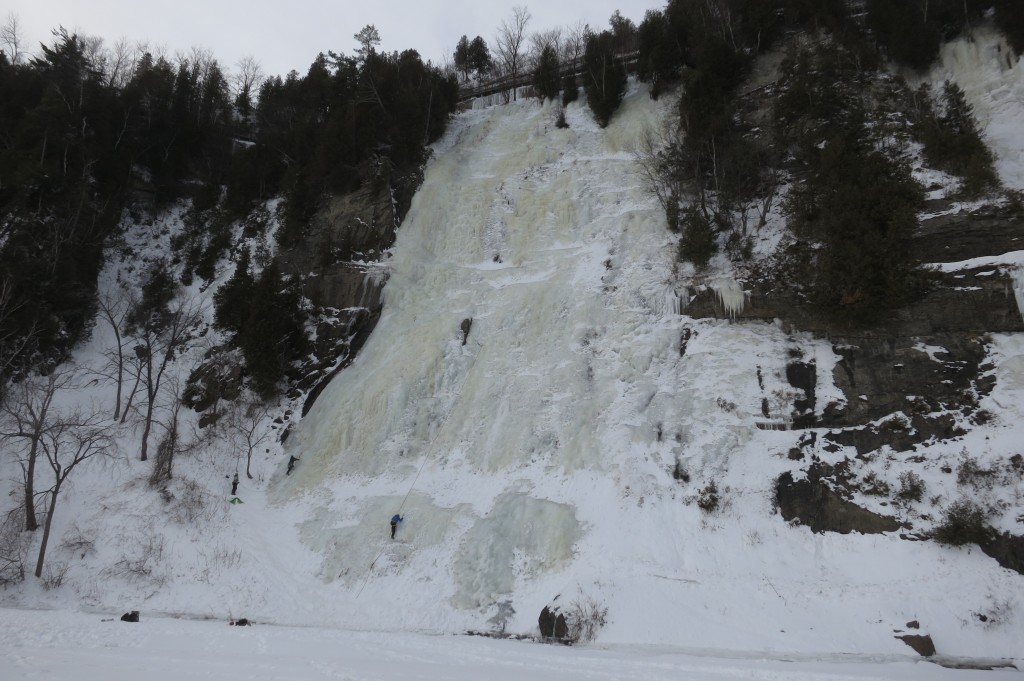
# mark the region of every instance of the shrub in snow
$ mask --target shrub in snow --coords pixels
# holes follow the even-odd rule
[[[61,542],[61,549],[72,554],[76,554],[82,559],[95,552],[95,533],[92,532],[86,533],[76,523],[65,535]]]
[[[721,501],[716,483],[712,481],[699,491],[697,498],[697,504],[700,509],[706,513],[712,513],[718,509]]]
[[[976,457],[969,456],[965,449],[962,455],[962,459],[957,472],[957,484],[970,486],[976,489],[991,489],[994,483],[995,471],[981,466]]]
[[[925,483],[918,475],[910,471],[906,471],[900,475],[899,479],[900,483],[900,487],[896,494],[897,499],[904,502],[921,501],[925,491]]]
[[[961,499],[946,509],[944,519],[934,530],[933,537],[940,543],[955,546],[960,546],[971,543],[982,545],[988,543],[993,539],[995,532],[988,524],[983,510],[975,503],[969,500]]]
[[[608,608],[600,605],[592,597],[581,597],[573,602],[569,609],[567,620],[568,628],[567,640],[573,643],[584,643],[593,641],[601,628],[606,624]]]
[[[25,574],[25,562],[28,546],[28,532],[22,532],[21,519],[16,510],[7,514],[0,525],[0,587],[23,581]]]
[[[164,578],[154,574],[156,565],[162,562],[164,547],[164,536],[157,534],[152,534],[144,539],[134,542],[133,546],[137,551],[135,555],[122,554],[121,558],[103,571],[105,577],[122,578],[129,582],[146,582],[151,581],[159,584],[163,584]]]
[[[42,584],[45,590],[50,590],[61,587],[70,567],[69,563],[61,561],[56,563],[52,562],[46,564],[42,578]]]
[[[978,621],[987,629],[997,628],[1011,621],[1015,610],[1015,602],[1012,597],[999,597],[989,594],[987,600],[989,601],[988,606],[974,613]]]
[[[872,471],[862,480],[861,490],[865,495],[882,496],[888,496],[890,493],[890,486],[886,481],[878,477],[876,473]]]

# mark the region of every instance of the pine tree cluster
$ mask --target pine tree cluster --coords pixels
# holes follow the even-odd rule
[[[183,281],[212,278],[215,264],[232,246],[232,224],[241,219],[258,228],[269,220],[261,204],[270,197],[285,196],[285,220],[279,238],[285,245],[303,239],[309,219],[327,196],[356,188],[370,176],[383,183],[423,162],[427,144],[441,135],[458,96],[455,78],[422,61],[414,50],[384,55],[373,50],[380,37],[370,31],[356,56],[320,55],[305,73],[244,82],[229,76],[212,55],[199,49],[173,60],[147,53],[117,63],[93,41],[61,29],[35,59],[14,63],[0,52],[0,231],[0,378],[61,359],[82,336],[95,311],[96,280],[108,240],[119,228],[126,209],[138,216],[184,199],[191,203],[185,232],[174,241],[184,265]]]

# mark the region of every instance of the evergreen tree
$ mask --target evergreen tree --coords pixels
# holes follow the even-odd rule
[[[559,63],[556,51],[551,45],[546,45],[539,56],[534,74],[534,86],[540,99],[556,99],[560,90],[559,73]]]
[[[638,79],[651,84],[651,96],[656,99],[666,84],[674,80],[682,65],[680,56],[675,48],[675,44],[668,19],[664,12],[657,10],[648,10],[638,30]]]
[[[615,49],[616,44],[615,37],[609,30],[598,34],[591,35],[588,39],[584,59],[584,87],[592,113],[601,127],[606,127],[620,104],[624,95],[627,80],[624,66],[617,57]]]
[[[255,282],[250,272],[250,257],[248,249],[243,248],[238,258],[233,276],[218,289],[214,297],[215,325],[220,328],[236,334],[242,330],[249,316],[249,308]]]
[[[470,53],[470,41],[465,33],[460,39],[456,46],[453,56],[453,61],[456,69],[462,73],[463,81],[468,81],[470,72],[472,68]]]
[[[486,42],[482,37],[476,36],[470,44],[468,56],[471,68],[478,76],[482,76],[490,71],[493,67],[493,60]]]
[[[246,366],[251,376],[253,388],[264,398],[274,394],[288,367],[292,362],[305,356],[309,349],[309,342],[304,330],[305,318],[302,311],[301,296],[296,286],[290,285],[285,281],[276,265],[272,263],[261,274],[253,288],[248,307],[248,313],[239,334],[238,342],[246,361]]]
[[[691,206],[684,210],[681,216],[682,237],[679,243],[679,259],[691,262],[699,269],[705,268],[712,257],[718,250],[716,232],[711,221],[697,206]]]
[[[855,322],[869,322],[907,301],[914,293],[918,273],[911,257],[910,242],[918,223],[917,213],[923,206],[923,189],[912,177],[908,165],[890,159],[864,142],[866,135],[861,124],[833,131],[812,162],[812,169],[804,183],[794,189],[787,204],[792,227],[797,233],[822,244],[816,255],[816,267],[811,285],[813,301],[834,317]]]
[[[931,165],[963,179],[961,190],[967,197],[975,197],[987,190],[995,188],[999,182],[995,170],[993,154],[986,145],[977,126],[972,107],[966,100],[964,92],[956,83],[947,80],[943,86],[942,101],[945,112],[937,116],[930,104],[930,95],[925,87],[918,93],[922,112],[915,128],[916,134],[924,146],[925,157]]]

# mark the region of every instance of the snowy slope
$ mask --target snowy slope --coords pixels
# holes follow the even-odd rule
[[[690,319],[681,296],[687,284],[710,285],[738,305],[742,298],[723,260],[702,279],[675,262],[675,242],[654,199],[644,191],[632,152],[646,129],[661,125],[671,102],[654,102],[635,84],[607,130],[598,129],[584,105],[569,105],[567,130],[555,128],[555,110],[530,101],[469,111],[457,117],[437,150],[391,254],[384,315],[356,361],[333,381],[282,448],[269,442],[254,457],[254,480],[242,479],[240,506],[224,503],[239,448],[206,442],[179,463],[169,502],[163,503],[144,483],[150,467],[135,460],[132,431],[123,434],[122,459],[93,467],[74,480],[56,514],[53,559],[69,565],[64,586],[47,592],[34,582],[0,593],[6,605],[177,614],[220,619],[242,615],[264,622],[376,632],[458,633],[473,630],[534,634],[544,604],[594,603],[607,609],[608,622],[596,641],[600,646],[653,646],[738,657],[899,660],[913,653],[895,634],[927,632],[946,656],[1023,659],[1024,579],[973,548],[954,549],[887,536],[817,534],[785,524],[772,508],[773,480],[794,465],[786,455],[799,433],[763,427],[785,425],[794,394],[784,375],[791,350],[818,364],[818,404],[841,398],[829,375],[837,358],[827,342],[770,325]],[[956,497],[938,468],[969,448],[984,463],[1019,449],[1024,403],[1024,340],[1001,335],[992,341],[998,386],[983,406],[997,417],[959,442],[928,450],[925,467],[889,456],[878,462],[878,474],[894,484],[902,470],[918,470],[942,506]],[[1010,130],[1022,113],[1020,67],[991,73],[988,88],[971,90],[963,80],[990,62],[944,61],[973,100],[999,157],[1003,181],[1022,189],[1021,135]],[[696,678],[804,678],[777,667],[737,665],[730,673],[693,669]],[[1019,531],[1020,482],[1008,488],[1000,529]],[[864,678],[938,678],[889,667],[836,672]],[[172,627],[171,636],[207,637],[236,661],[246,654],[222,636]],[[709,515],[696,506],[697,496],[713,481],[722,507]],[[657,678],[655,670],[612,661],[622,678]],[[315,630],[326,647],[340,635],[353,650],[370,639]],[[7,632],[38,617],[3,612],[0,619]],[[388,538],[387,520],[396,511],[406,514],[395,542]],[[91,547],[79,558],[73,538],[88,537]],[[368,660],[361,674],[389,678]],[[293,474],[285,475],[287,455],[301,458]],[[408,649],[418,650],[424,640],[403,634]],[[765,248],[778,241],[778,231],[764,230]],[[465,652],[488,661],[504,654]],[[86,657],[92,643],[71,644]],[[107,346],[99,331],[92,352]],[[200,358],[208,338],[189,352]],[[462,321],[473,320],[464,344]]]

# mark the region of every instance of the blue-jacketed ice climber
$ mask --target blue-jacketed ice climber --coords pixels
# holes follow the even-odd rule
[[[398,524],[398,523],[402,522],[403,518],[400,514],[395,514],[391,519],[390,523],[391,529],[391,538],[394,540]]]

